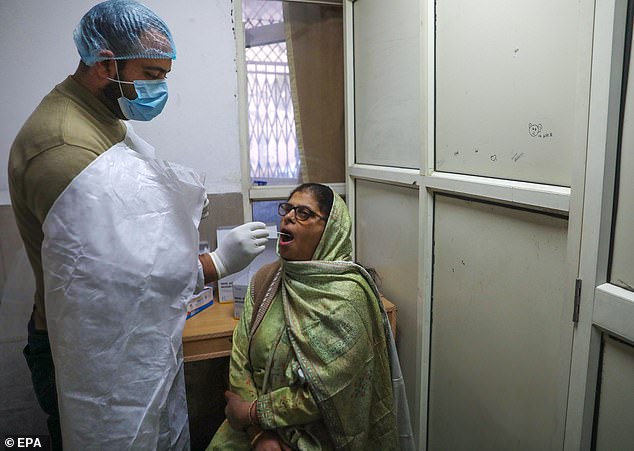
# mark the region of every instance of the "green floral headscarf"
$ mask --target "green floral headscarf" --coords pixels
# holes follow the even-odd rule
[[[335,192],[333,204],[325,229],[311,261],[283,261],[282,294],[286,322],[292,346],[317,402],[336,449],[357,450],[377,449],[390,450],[399,448],[386,337],[386,322],[375,285],[366,270],[351,261],[351,221],[346,205]]]
[[[336,261],[338,260],[347,261],[351,260],[352,248],[351,238],[352,222],[346,205],[342,198],[333,191],[333,203],[329,217],[321,239],[314,253],[313,260],[330,261]]]

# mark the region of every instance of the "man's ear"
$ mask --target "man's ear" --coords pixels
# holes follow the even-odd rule
[[[109,50],[102,50],[99,52],[99,56],[106,59],[96,62],[94,66],[96,71],[100,78],[106,79],[107,78],[115,78],[116,72],[115,61],[111,58],[114,58],[114,53]]]

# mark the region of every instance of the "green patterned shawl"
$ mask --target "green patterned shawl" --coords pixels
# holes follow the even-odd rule
[[[351,220],[344,201],[335,192],[332,210],[320,242],[311,261],[283,261],[282,298],[290,341],[317,403],[335,448],[349,450],[386,450],[399,449],[399,436],[396,420],[386,334],[390,333],[377,290],[371,278],[363,268],[351,261]]]

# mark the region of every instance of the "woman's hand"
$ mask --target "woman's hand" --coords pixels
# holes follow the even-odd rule
[[[232,428],[236,430],[241,430],[250,425],[251,423],[249,416],[249,410],[251,402],[242,400],[240,396],[230,391],[225,391],[225,397],[228,405],[225,408],[225,414],[228,421]]]
[[[277,434],[270,432],[266,432],[257,439],[254,445],[254,451],[292,451],[292,449],[282,442],[282,441]]]

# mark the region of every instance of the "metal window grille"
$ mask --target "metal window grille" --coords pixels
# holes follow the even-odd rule
[[[291,92],[289,69],[286,48],[286,43],[283,41],[247,47],[245,51],[247,74],[248,118],[248,135],[250,166],[250,175],[253,181],[261,180],[270,183],[296,183],[299,176],[299,156]],[[283,18],[281,2],[246,0],[244,11],[245,30],[284,22]]]

